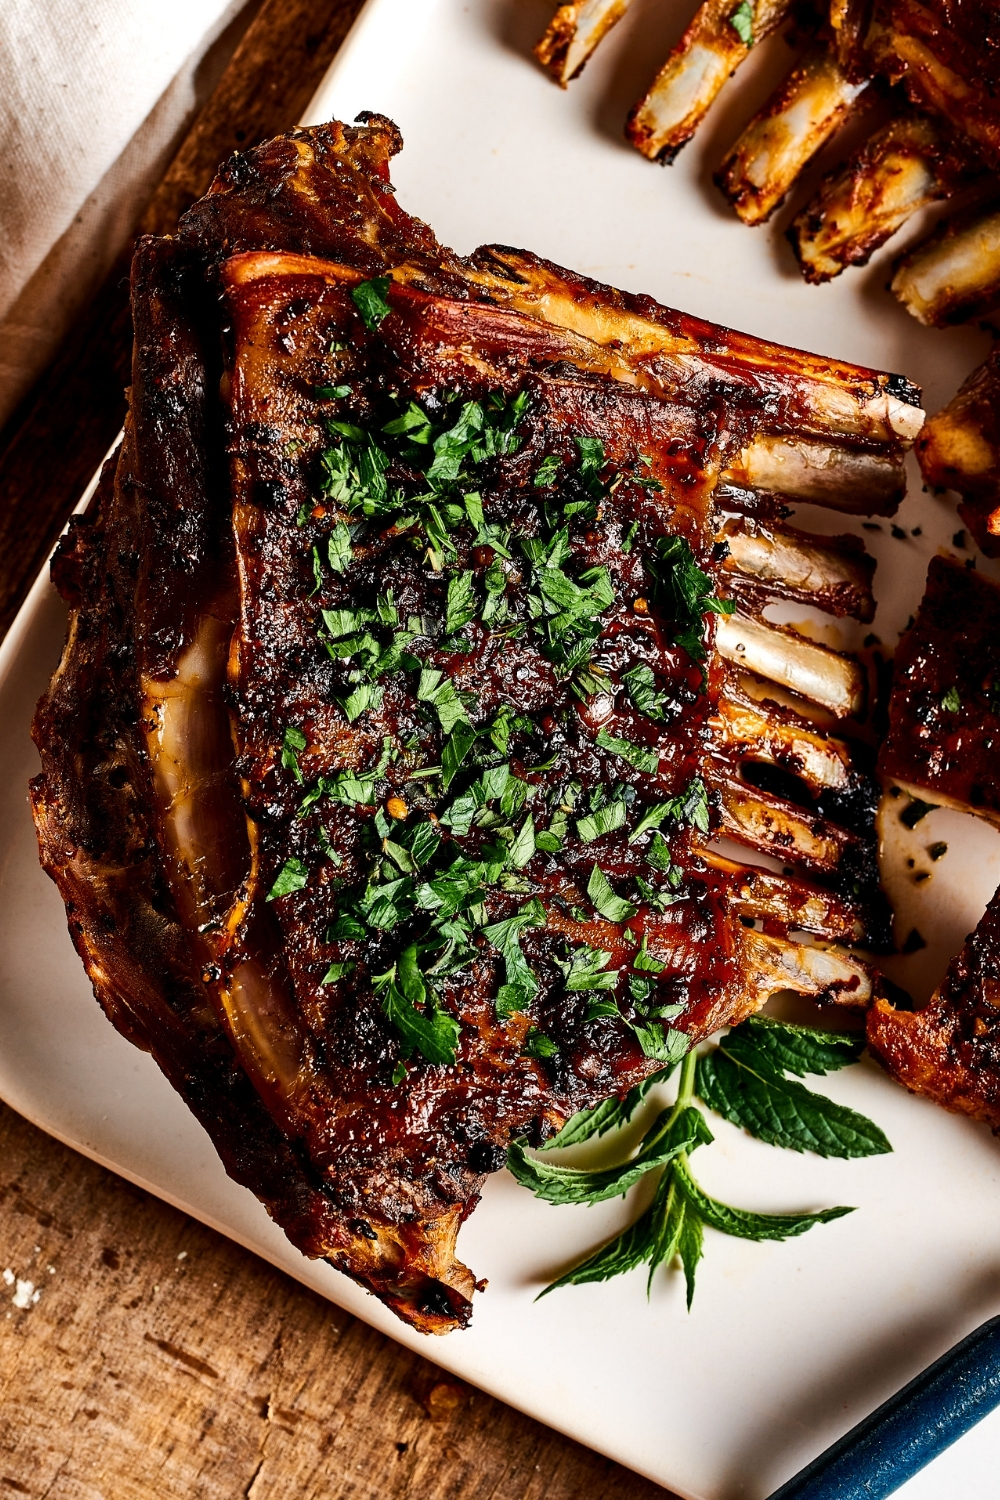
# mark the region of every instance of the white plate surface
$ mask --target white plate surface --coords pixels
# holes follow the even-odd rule
[[[102,1017],[68,938],[60,898],[39,869],[24,788],[38,761],[27,734],[30,714],[61,649],[65,613],[47,582],[40,579],[0,652],[0,1096],[42,1128],[247,1246],[376,1327],[503,1399],[694,1500],[759,1500],[1000,1305],[1000,1155],[988,1131],[905,1095],[868,1062],[822,1082],[824,1092],[876,1118],[895,1145],[894,1155],[850,1163],[774,1151],[713,1117],[718,1144],[699,1153],[698,1172],[708,1191],[761,1211],[856,1203],[858,1212],[786,1244],[754,1245],[708,1233],[693,1311],[687,1315],[678,1278],[661,1275],[647,1304],[642,1271],[603,1286],[569,1288],[535,1305],[533,1298],[551,1274],[622,1226],[635,1204],[552,1209],[502,1175],[492,1179],[460,1242],[463,1258],[490,1283],[468,1332],[433,1341],[412,1333],[342,1277],[297,1255],[250,1194],[228,1181],[206,1136],[147,1056],[130,1047]],[[882,292],[886,260],[819,290],[800,283],[777,229],[750,232],[731,218],[708,184],[709,169],[781,67],[783,41],[761,47],[674,169],[657,171],[620,142],[624,111],[690,12],[691,0],[639,0],[578,85],[562,94],[528,61],[528,49],[551,13],[543,0],[371,0],[308,114],[311,121],[375,108],[396,118],[408,142],[394,174],[401,201],[462,253],[488,240],[522,245],[610,282],[766,337],[907,373],[925,387],[929,410],[940,406],[982,354],[980,335],[923,331]],[[926,996],[1000,881],[1000,835],[972,819],[938,810],[908,832],[887,816],[887,878],[899,901],[903,931],[918,925],[929,947],[894,966],[894,978]],[[896,520],[917,538],[864,533],[879,562],[877,631],[889,646],[920,596],[927,558],[949,542],[959,523],[950,504],[921,494],[917,483]],[[998,1412],[899,1492],[906,1499],[997,1493]],[[906,860],[942,838],[950,850],[919,888],[906,875]],[[828,531],[844,529],[838,517],[801,511],[802,522]]]

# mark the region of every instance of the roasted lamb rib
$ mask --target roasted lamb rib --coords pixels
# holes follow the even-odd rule
[[[475,1277],[454,1256],[457,1231],[513,1137],[543,1141],[572,1114],[663,1069],[700,1038],[753,1012],[777,989],[866,1004],[871,975],[842,945],[885,940],[872,834],[877,785],[856,743],[835,728],[864,712],[866,681],[857,663],[763,617],[768,603],[787,598],[870,619],[872,564],[854,540],[813,537],[784,525],[782,497],[885,514],[903,493],[902,458],[923,417],[907,381],[760,342],[578,277],[522,251],[490,246],[460,260],[396,205],[387,172],[400,135],[386,119],[294,132],[231,160],[173,238],[142,242],[133,265],[134,371],[124,443],[87,516],[73,523],[53,570],[72,612],[67,648],[34,724],[43,769],[31,788],[43,862],[65,897],[72,935],[109,1019],[154,1057],[209,1131],[231,1175],[255,1191],[299,1248],[343,1269],[419,1330],[441,1333],[468,1323]],[[778,858],[783,874],[741,858],[735,844]]]
[[[723,86],[759,42],[794,17],[794,32],[811,40],[726,156],[715,179],[739,216],[749,224],[763,223],[783,203],[805,167],[851,115],[880,103],[882,112],[855,153],[829,173],[787,232],[806,280],[822,283],[851,265],[861,265],[921,208],[964,190],[979,179],[987,188],[1000,164],[1000,109],[997,104],[1000,44],[996,7],[984,0],[838,0],[805,11],[785,0],[705,0],[625,124],[626,138],[649,159],[669,163],[695,133]],[[562,87],[578,75],[598,44],[627,9],[627,0],[580,0],[560,7],[535,53]],[[974,275],[980,279],[988,272],[981,263]],[[893,286],[905,303],[904,288]]]
[[[996,772],[1000,735],[1000,587],[953,560],[937,556],[930,562],[926,591],[915,620],[898,645],[889,711],[889,733],[880,750],[878,768],[890,793],[905,792],[918,801],[953,807],[1000,825],[1000,781]],[[969,1114],[1000,1129],[1000,892],[928,1004],[918,1011],[900,1009],[883,997],[869,1011],[867,1027],[870,1050],[899,1082],[953,1110]]]

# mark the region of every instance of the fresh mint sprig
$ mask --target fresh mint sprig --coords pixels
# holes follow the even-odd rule
[[[703,1057],[690,1050],[682,1061],[676,1102],[657,1116],[635,1152],[617,1165],[596,1171],[548,1162],[547,1152],[596,1138],[628,1124],[652,1087],[668,1078],[674,1066],[658,1071],[620,1101],[610,1099],[571,1118],[538,1156],[528,1157],[522,1141],[511,1146],[507,1164],[517,1180],[549,1203],[597,1203],[624,1191],[652,1171],[662,1172],[650,1207],[631,1225],[547,1286],[540,1296],[566,1285],[607,1279],[647,1263],[650,1283],[657,1268],[679,1258],[685,1275],[689,1309],[694,1292],[696,1268],[703,1253],[703,1228],[754,1241],[787,1239],[853,1211],[843,1206],[807,1213],[763,1214],[725,1204],[704,1192],[693,1175],[689,1155],[714,1139],[695,1101],[696,1097],[757,1138],[791,1149],[844,1158],[881,1154],[892,1149],[884,1134],[872,1121],[784,1077],[785,1072],[825,1074],[855,1062],[863,1047],[863,1039],[754,1016],[737,1027]]]

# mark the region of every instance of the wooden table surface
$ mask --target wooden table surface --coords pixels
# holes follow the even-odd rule
[[[0,1494],[54,1500],[338,1500],[342,1497],[418,1497],[422,1500],[662,1500],[664,1491],[454,1379],[319,1298],[223,1238],[60,1145],[0,1105]],[[0,437],[0,636],[5,631],[80,493],[122,422],[131,336],[125,292],[126,257],[119,262],[55,362]],[[296,123],[358,10],[360,0],[265,0],[144,215],[140,230],[169,233],[179,213],[204,190],[219,159]]]

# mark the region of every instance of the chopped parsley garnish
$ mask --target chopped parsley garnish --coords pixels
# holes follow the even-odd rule
[[[394,676],[407,675],[408,708],[397,740],[387,737],[378,764],[329,772],[303,793],[299,807],[319,881],[337,902],[326,940],[381,948],[373,983],[403,1056],[390,1075],[398,1082],[414,1052],[436,1066],[455,1061],[460,1034],[447,980],[493,954],[498,974],[497,1018],[529,1015],[525,1052],[541,1061],[557,1056],[560,1039],[543,1034],[531,1015],[545,972],[561,971],[565,991],[583,994],[577,1016],[630,1028],[642,1052],[664,1061],[674,1057],[684,1035],[664,1025],[683,1009],[664,1000],[657,961],[627,924],[640,910],[666,911],[684,877],[659,827],[708,829],[708,797],[700,780],[652,808],[643,800],[644,781],[660,771],[658,749],[602,728],[596,733],[589,785],[561,777],[567,708],[523,711],[478,692],[476,651],[500,648],[490,672],[503,690],[505,643],[520,640],[549,663],[566,700],[623,695],[646,720],[661,725],[681,710],[642,661],[617,677],[602,652],[609,612],[624,602],[613,556],[594,566],[592,527],[600,529],[603,504],[622,482],[642,484],[641,457],[615,473],[600,439],[576,435],[576,459],[545,455],[521,481],[518,521],[491,515],[495,462],[518,452],[529,395],[463,400],[445,389],[421,401],[396,398],[375,424],[353,406],[350,386],[317,387],[317,398],[346,403],[317,413],[330,442],[319,458],[320,502],[303,508],[317,607],[317,636],[331,680],[330,699],[357,730],[342,742],[364,744],[368,716],[398,714]],[[614,968],[604,949],[571,945],[550,931],[536,961],[525,955],[524,933],[550,922],[535,882],[547,856],[608,837],[609,854],[590,866],[586,899],[579,888],[555,903],[580,922],[613,921],[635,960]],[[703,658],[704,615],[732,608],[714,595],[686,540],[665,538],[644,589],[695,661]],[[381,569],[385,542],[428,579],[414,603],[404,568],[394,593],[345,588],[357,570]],[[389,313],[389,278],[373,278],[351,293],[369,329]],[[281,745],[281,764],[300,783],[305,733],[291,725]],[[291,858],[277,877],[271,899],[309,884],[307,862]],[[350,848],[319,804],[350,806],[357,820]],[[352,950],[332,953],[325,984],[345,977],[359,958]],[[643,838],[628,862],[628,895],[613,852]],[[641,773],[628,784],[613,779],[615,761]],[[626,554],[639,532],[636,520],[621,538]]]
[[[753,22],[754,18],[754,9],[751,0],[741,0],[741,4],[729,15],[729,22],[747,48],[752,48],[754,44]]]
[[[297,891],[305,887],[308,882],[308,870],[302,860],[293,857],[286,860],[274,881],[265,899],[269,902]]]
[[[391,282],[390,277],[377,277],[363,282],[352,288],[351,297],[368,330],[375,331],[390,311],[390,307],[386,299]]]

